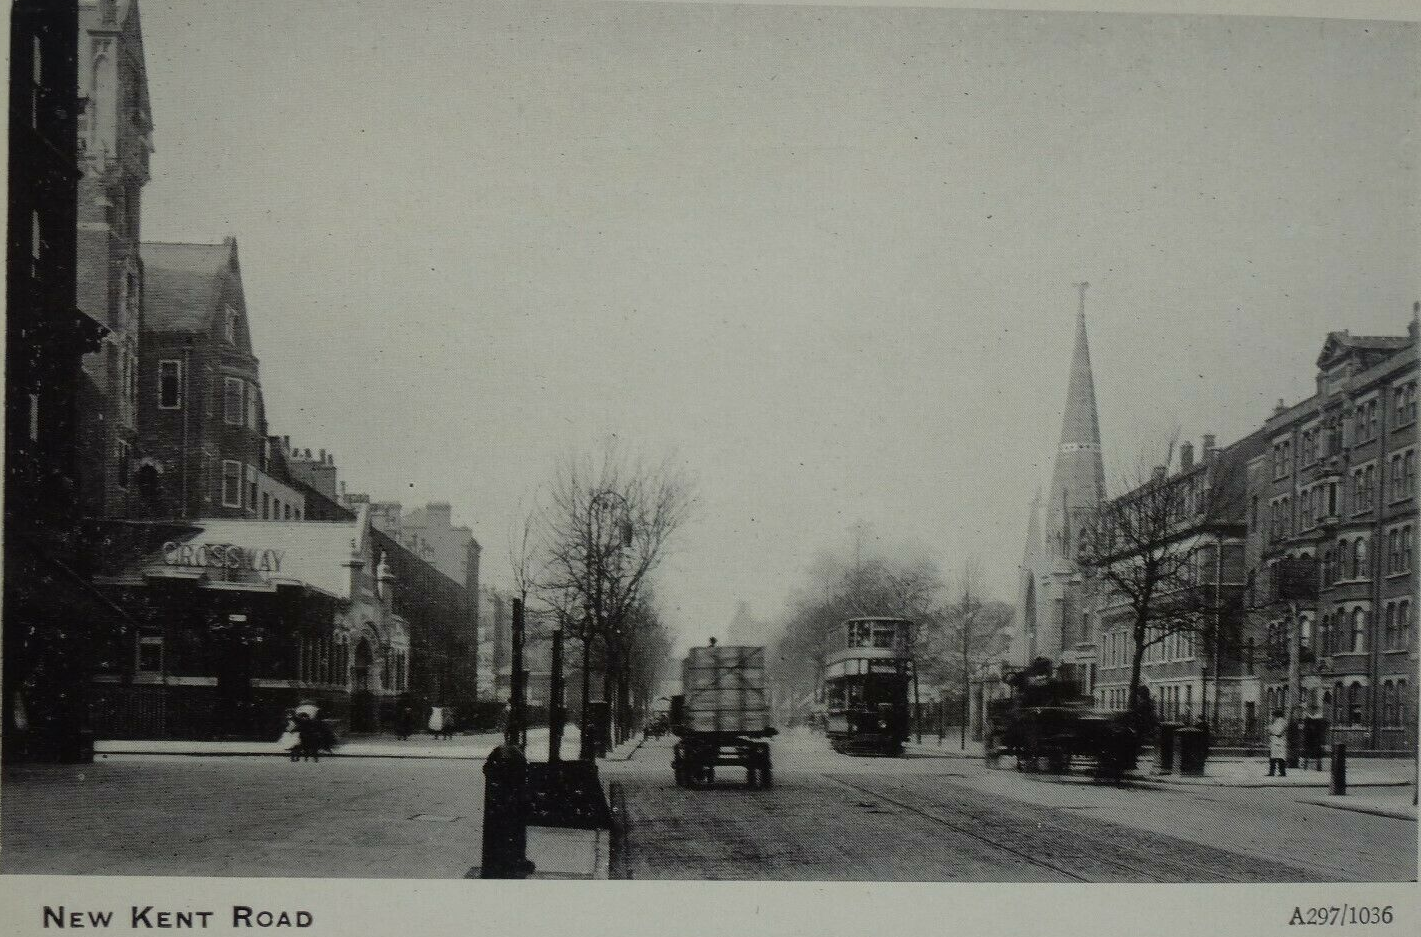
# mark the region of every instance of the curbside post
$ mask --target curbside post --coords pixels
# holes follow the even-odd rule
[[[484,764],[485,786],[480,877],[486,879],[523,879],[534,871],[534,864],[527,859],[527,820],[525,806],[527,799],[527,761],[521,750],[515,745],[505,743],[492,751]]]

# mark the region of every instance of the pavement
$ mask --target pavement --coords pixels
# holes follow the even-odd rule
[[[458,734],[448,739],[441,739],[427,733],[420,733],[403,740],[388,736],[358,736],[340,742],[330,754],[322,757],[392,758],[485,759],[504,740],[501,732]],[[217,757],[242,756],[265,756],[289,758],[289,751],[273,741],[107,740],[95,742],[95,760],[128,755],[171,755]],[[534,760],[545,760],[548,748],[548,728],[542,727],[527,730],[527,753]],[[562,751],[565,756],[576,753],[580,737],[576,728],[568,727],[563,734]]]
[[[100,753],[91,765],[18,765],[5,767],[0,825],[0,873],[24,874],[463,879],[481,862],[484,779],[480,762],[502,739],[496,736],[459,736],[452,740],[367,740],[341,745],[338,757],[295,763],[266,751],[248,755],[229,743],[123,743]],[[528,856],[538,866],[533,878],[606,879],[610,873],[610,838],[606,832],[529,827]],[[529,753],[535,761],[546,752],[546,730],[529,731]],[[576,751],[576,731],[564,738],[564,752]]]
[[[626,842],[613,876],[647,879],[726,879],[938,881],[1262,882],[1411,881],[1416,879],[1416,826],[1409,819],[1324,808],[1299,797],[1316,791],[1228,786],[1104,785],[1080,773],[1061,777],[987,768],[982,760],[932,746],[912,746],[903,758],[852,757],[831,752],[821,736],[791,730],[772,742],[777,785],[768,791],[746,789],[738,769],[723,768],[712,787],[689,791],[674,786],[668,740],[648,741],[628,762],[606,765],[603,777],[625,804]]]

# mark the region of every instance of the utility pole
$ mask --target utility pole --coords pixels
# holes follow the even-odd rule
[[[513,598],[512,605],[511,665],[509,715],[505,736],[506,744],[521,747],[525,739],[524,729],[525,717],[524,660],[525,625],[524,616],[524,604],[522,598]]]

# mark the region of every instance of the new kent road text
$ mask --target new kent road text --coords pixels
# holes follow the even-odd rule
[[[130,907],[129,929],[204,929],[214,926],[215,910],[160,910],[151,905]],[[249,906],[235,905],[230,908],[230,917],[215,924],[220,927],[229,921],[232,928],[306,928],[313,924],[312,912],[301,910],[294,911],[257,909]],[[111,910],[73,910],[63,905],[47,906],[43,907],[43,927],[61,929],[111,928],[115,922],[115,912]],[[118,926],[123,927],[123,917],[118,917]]]

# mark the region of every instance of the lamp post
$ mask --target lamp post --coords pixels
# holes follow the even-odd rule
[[[552,632],[550,684],[549,689],[549,752],[548,759],[550,763],[560,762],[560,750],[565,721],[563,658],[564,633],[561,621],[555,624]]]

